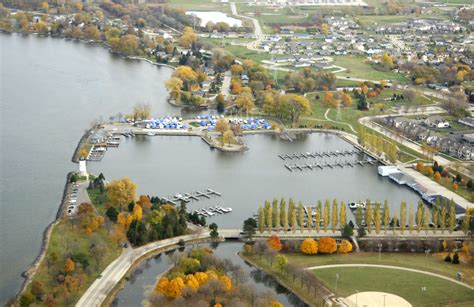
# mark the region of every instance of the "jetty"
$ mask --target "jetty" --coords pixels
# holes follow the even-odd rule
[[[285,168],[292,172],[295,170],[303,171],[304,170],[317,170],[317,169],[321,170],[325,168],[330,168],[332,169],[338,167],[343,168],[348,167],[363,166],[372,165],[376,165],[377,161],[369,159],[365,160],[351,161],[340,161],[332,162],[322,163],[313,162],[315,163],[297,164],[291,165],[287,164],[283,164]]]
[[[204,192],[198,191],[187,193],[183,193],[185,194],[178,193],[171,197],[163,197],[162,196],[161,201],[166,203],[170,203],[174,205],[179,205],[180,202],[183,202],[188,203],[192,201],[198,201],[202,199],[202,198],[211,199],[212,196],[218,196],[218,197],[222,196],[222,194],[212,189],[208,188]]]
[[[356,149],[351,149],[353,150],[342,150],[328,151],[314,152],[298,153],[284,154],[280,154],[277,156],[283,160],[304,159],[312,158],[329,157],[336,157],[347,156],[356,155],[360,153],[360,151]]]

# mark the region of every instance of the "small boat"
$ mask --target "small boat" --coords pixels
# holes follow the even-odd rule
[[[157,135],[153,132],[148,132],[147,135],[150,136],[154,136]]]
[[[355,209],[359,208],[364,209],[366,208],[366,202],[357,203],[353,202],[348,204],[350,209]]]

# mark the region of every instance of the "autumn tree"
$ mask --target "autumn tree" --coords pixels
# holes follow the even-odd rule
[[[371,202],[368,200],[366,204],[366,214],[365,219],[367,227],[368,232],[371,233],[372,229],[372,226],[374,218],[373,213],[374,213],[373,210]]]
[[[278,270],[282,273],[284,268],[285,268],[288,263],[288,260],[286,256],[282,254],[278,254],[276,257],[276,265]]]
[[[312,231],[313,229],[313,215],[312,208],[313,207],[309,206],[307,208],[307,227],[308,231]]]
[[[339,246],[339,252],[343,254],[346,254],[352,251],[352,244],[347,240],[342,240]]]
[[[303,254],[313,255],[318,253],[318,242],[311,238],[306,238],[301,244],[300,249]]]
[[[174,77],[173,77],[165,82],[166,89],[170,92],[171,97],[175,99],[179,102],[181,99],[181,90],[183,86],[184,83],[183,82],[180,78]]]
[[[381,205],[380,203],[376,203],[375,210],[375,229],[377,234],[381,233],[380,232],[381,226]]]
[[[300,229],[301,232],[303,232],[304,228],[304,210],[303,206],[301,202],[299,202],[298,207],[298,222]]]
[[[384,52],[381,59],[381,63],[385,68],[390,69],[393,67],[393,57],[391,56],[386,52]]]
[[[330,207],[330,203],[329,200],[326,200],[324,205],[323,220],[323,225],[324,231],[327,231],[329,222]]]
[[[64,265],[64,271],[68,274],[72,273],[75,269],[75,264],[73,260],[71,258],[67,258]]]
[[[337,244],[335,240],[333,238],[329,237],[322,237],[319,241],[319,247],[318,251],[321,253],[324,253],[329,254],[334,253],[337,249]]]
[[[316,229],[317,233],[319,233],[321,224],[321,203],[322,202],[318,201],[318,206],[317,204],[315,215],[316,225]]]
[[[268,246],[272,249],[276,251],[280,251],[282,249],[283,245],[280,240],[278,236],[276,235],[271,235],[269,239],[267,240]]]
[[[197,41],[197,36],[196,34],[191,27],[185,27],[182,32],[182,34],[180,38],[178,40],[179,45],[186,48],[190,47],[191,45]]]
[[[454,232],[454,228],[456,221],[455,204],[453,200],[452,199],[449,203],[449,207],[448,224],[448,229],[451,234],[453,230]]]
[[[418,204],[416,215],[417,232],[419,233],[422,227],[423,219],[423,208],[424,206],[422,202],[420,201]]]
[[[266,221],[265,223],[267,227],[268,232],[271,232],[273,229],[273,223],[272,219],[273,217],[272,208],[269,201],[266,201],[265,204],[265,215]]]
[[[133,107],[133,116],[134,120],[138,120],[139,119],[144,120],[150,118],[151,114],[151,104],[139,103]]]
[[[411,234],[414,229],[414,217],[413,206],[410,206],[409,212],[408,223],[409,229],[409,231]]]
[[[442,231],[443,234],[445,229],[446,229],[447,213],[447,208],[445,203],[441,205],[440,222],[440,227]]]
[[[384,229],[385,233],[386,233],[389,226],[390,220],[390,209],[389,209],[387,200],[385,200],[384,205],[384,213],[383,217]]]
[[[282,216],[282,224],[284,232],[286,233],[288,229],[288,213],[286,205],[286,201],[282,198],[280,202],[280,212]]]
[[[401,234],[403,234],[406,227],[406,202],[402,202],[400,208],[400,220]]]
[[[265,209],[261,208],[259,210],[259,215],[258,224],[259,232],[262,233],[263,233],[265,225],[265,217],[264,210]]]
[[[331,213],[331,225],[333,233],[336,231],[338,223],[338,203],[336,199],[334,199]]]
[[[344,92],[341,92],[340,97],[342,102],[345,107],[349,107],[352,106],[352,99],[350,95]]]
[[[129,179],[128,177],[124,177],[124,178],[113,180],[107,185],[107,195],[109,200],[115,205],[119,206],[123,211],[125,207],[131,202],[135,200],[136,194],[136,184]]]
[[[177,67],[172,76],[177,78],[183,81],[183,85],[182,89],[185,91],[191,91],[197,86],[198,88],[198,84],[199,74],[195,71],[194,71],[192,67],[184,65]]]

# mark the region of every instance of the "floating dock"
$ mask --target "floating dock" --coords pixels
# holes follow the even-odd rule
[[[330,168],[341,167],[339,168],[350,167],[361,166],[374,165],[378,162],[374,160],[360,160],[358,161],[338,161],[330,163],[325,163],[321,164],[319,163],[295,164],[294,165],[284,164],[285,168],[292,172],[295,170],[299,170],[302,171],[306,169],[311,170]]]
[[[177,205],[181,202],[189,203],[191,201],[198,201],[202,198],[212,199],[210,198],[213,196],[218,196],[218,197],[222,196],[222,194],[212,189],[208,188],[205,192],[198,191],[187,193],[182,194],[178,193],[171,197],[163,197],[160,199],[164,202],[169,203],[176,205]]]
[[[332,151],[316,152],[310,153],[312,152],[302,153],[280,154],[279,153],[278,157],[283,160],[304,159],[312,158],[327,157],[336,157],[356,155],[360,153],[360,151],[356,149],[351,149],[353,150],[340,150]]]

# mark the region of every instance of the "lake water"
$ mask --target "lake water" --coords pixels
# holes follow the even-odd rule
[[[152,104],[155,115],[181,115],[181,111],[167,104],[164,83],[172,74],[170,69],[138,61],[126,60],[111,54],[102,48],[65,40],[32,36],[0,34],[0,197],[1,215],[0,234],[1,238],[0,259],[1,272],[0,283],[0,304],[15,294],[22,281],[20,274],[28,268],[40,250],[43,229],[54,219],[61,198],[67,172],[77,169],[77,165],[69,162],[79,139],[94,120],[106,119],[120,112],[126,115],[138,101]],[[223,197],[190,204],[190,208],[220,204],[233,207],[233,213],[213,218],[221,227],[240,227],[244,218],[251,216],[264,201],[277,197],[291,197],[308,205],[327,198],[349,201],[368,198],[374,200],[388,200],[397,207],[402,199],[415,204],[419,198],[411,191],[376,175],[376,167],[358,167],[353,169],[295,172],[288,172],[276,154],[348,148],[352,147],[334,135],[313,134],[288,143],[271,136],[259,135],[244,137],[250,151],[235,154],[213,151],[197,137],[139,137],[122,141],[120,148],[109,150],[102,162],[88,164],[92,172],[103,172],[108,180],[128,176],[138,183],[140,193],[163,196],[212,188],[222,193]]]
[[[163,114],[175,114],[180,112],[165,102],[166,92],[163,82],[170,77],[172,70],[164,67],[158,67],[142,61],[125,60],[110,53],[102,47],[96,47],[77,42],[31,36],[0,34],[0,201],[1,211],[0,235],[1,239],[0,258],[0,305],[15,294],[22,281],[20,274],[28,268],[37,255],[40,248],[43,230],[54,218],[60,202],[67,172],[78,168],[70,159],[80,137],[95,119],[106,118],[119,112],[128,113],[137,102],[150,102],[155,112]]]
[[[186,14],[189,15],[193,15],[200,19],[201,23],[200,24],[201,27],[205,27],[209,21],[215,24],[219,22],[223,22],[228,24],[231,27],[241,27],[242,25],[242,21],[238,19],[230,17],[226,14],[221,12],[211,11],[212,12],[192,11],[187,11]]]

